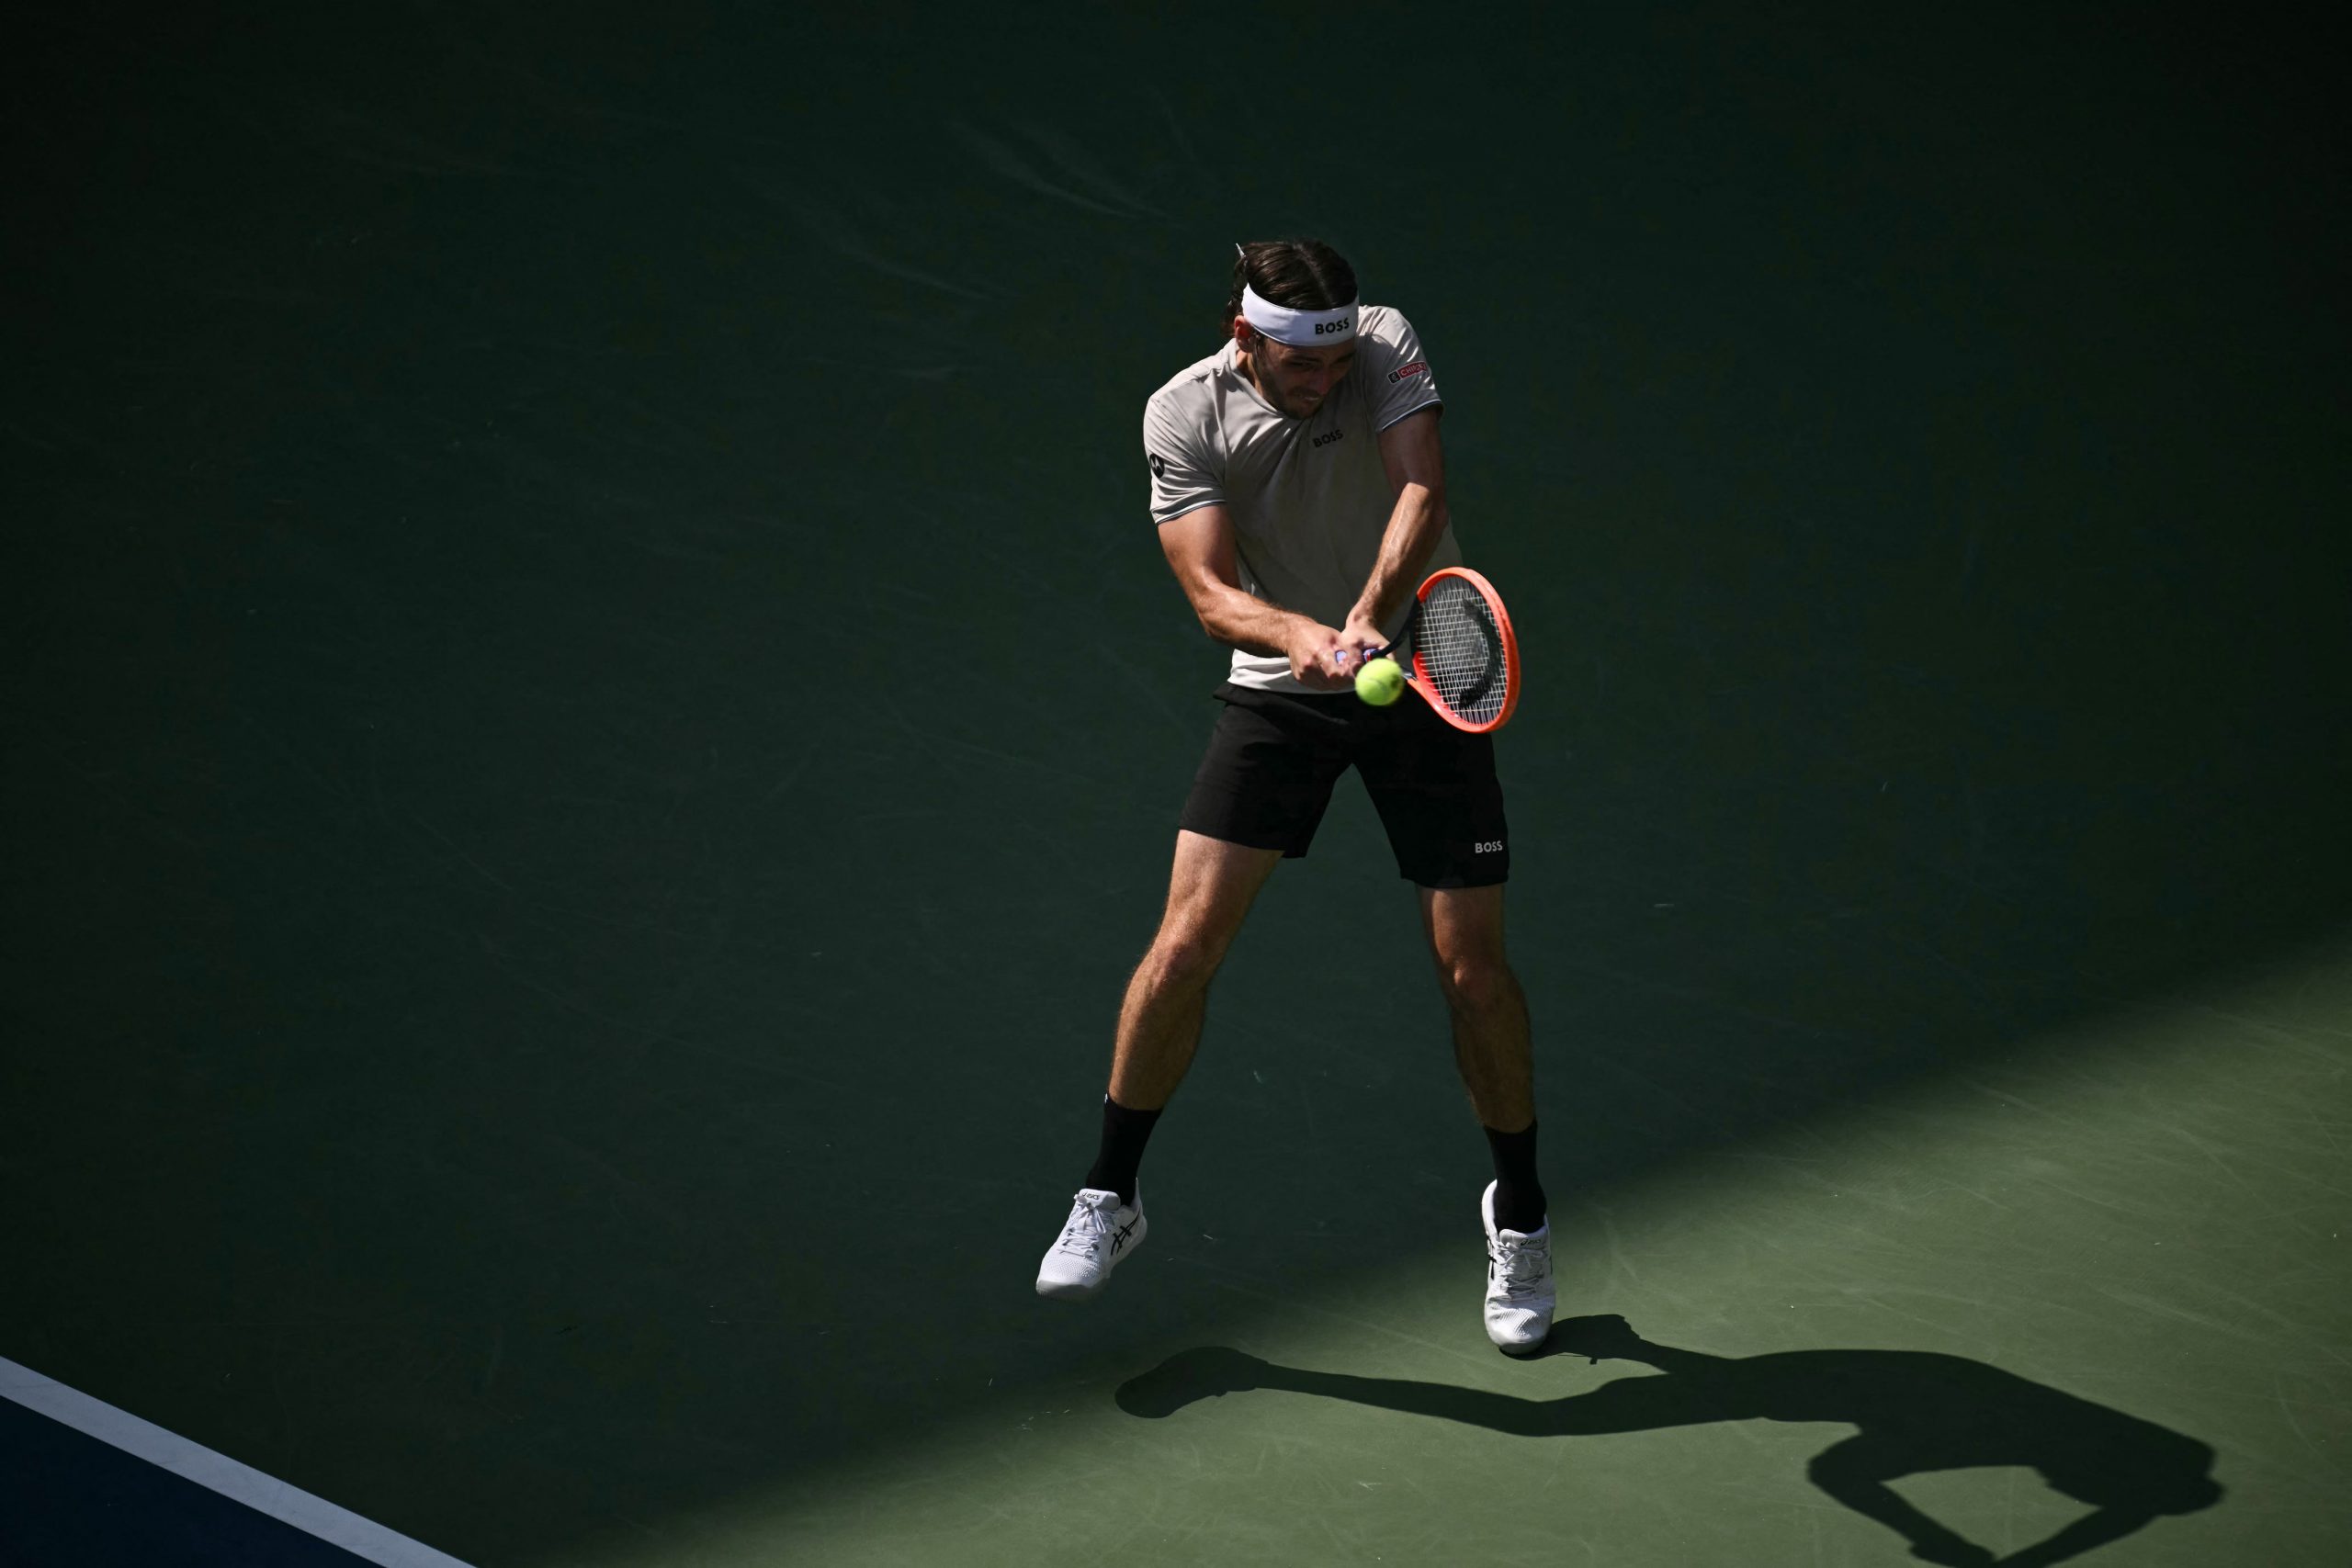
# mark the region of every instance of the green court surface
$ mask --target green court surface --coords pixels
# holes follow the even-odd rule
[[[1949,1562],[2328,1565],[2352,1556],[2352,732],[2342,129],[2324,61],[2259,23],[1713,7],[1670,20],[1577,10],[810,15],[714,5],[576,14],[426,6],[194,21],[44,20],[24,43],[7,250],[6,1053],[0,1056],[0,1357],[481,1568],[746,1568],[752,1564],[1873,1564]],[[1030,1281],[1088,1161],[1118,992],[1157,916],[1173,825],[1221,678],[1151,538],[1137,430],[1144,396],[1211,346],[1233,240],[1320,233],[1420,330],[1444,396],[1450,502],[1466,556],[1510,601],[1530,688],[1498,750],[1513,818],[1512,950],[1537,1018],[1542,1126],[1566,1320],[1549,1355],[1507,1361],[1480,1332],[1482,1138],[1459,1096],[1408,891],[1352,784],[1307,858],[1277,874],[1218,982],[1203,1055],[1144,1167],[1150,1240],[1084,1308],[1039,1302]]]

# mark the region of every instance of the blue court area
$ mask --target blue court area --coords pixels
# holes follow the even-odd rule
[[[360,1568],[367,1561],[258,1510],[7,1400],[0,1400],[0,1529],[6,1542],[0,1562],[100,1568]]]
[[[244,6],[233,19],[41,13],[16,39],[1,364],[0,919],[0,1357],[474,1568],[1709,1566],[2341,1567],[2352,1535],[2352,618],[2341,91],[2327,56],[2259,19],[1715,6],[1687,12],[833,13],[720,2],[674,6]],[[1215,984],[1201,1055],[1142,1167],[1149,1237],[1085,1307],[1039,1301],[1032,1280],[1088,1167],[1120,993],[1153,930],[1226,657],[1199,636],[1146,516],[1143,400],[1215,344],[1236,240],[1323,236],[1417,329],[1442,395],[1446,494],[1464,557],[1508,601],[1528,681],[1496,752],[1510,817],[1510,953],[1529,997],[1563,1324],[1543,1357],[1502,1359],[1479,1325],[1487,1145],[1462,1097],[1419,919],[1369,805],[1345,780],[1307,858],[1277,870]],[[333,1550],[0,1403],[0,1562],[323,1562]]]

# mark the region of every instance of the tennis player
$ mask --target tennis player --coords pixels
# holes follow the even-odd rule
[[[1361,773],[1419,905],[1451,1020],[1456,1064],[1492,1150],[1494,1179],[1479,1200],[1489,1258],[1484,1315],[1488,1337],[1506,1351],[1528,1352],[1544,1341],[1555,1308],[1544,1193],[1538,1179],[1529,1024],[1523,992],[1506,958],[1502,906],[1510,844],[1490,739],[1452,728],[1418,699],[1374,708],[1352,694],[1355,669],[1401,631],[1425,573],[1460,561],[1444,496],[1438,389],[1411,324],[1393,308],[1362,305],[1350,264],[1321,241],[1295,240],[1238,246],[1220,349],[1177,374],[1148,400],[1142,429],[1159,543],[1204,632],[1233,650],[1223,707],[1180,820],[1170,892],[1157,936],[1128,984],[1119,1021],[1097,1157],[1035,1281],[1042,1296],[1090,1298],[1147,1235],[1136,1176],[1148,1138],[1196,1052],[1211,978],[1276,863],[1306,854],[1337,779],[1351,766]]]

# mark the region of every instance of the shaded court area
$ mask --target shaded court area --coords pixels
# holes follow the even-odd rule
[[[6,1040],[0,1077],[0,1356],[473,1564],[1899,1562],[2332,1563],[2345,1542],[2352,959],[2347,659],[2341,133],[2320,64],[2271,32],[1849,13],[1114,18],[881,11],[857,22],[726,6],[571,16],[415,6],[207,20],[44,19],[10,118],[7,359]],[[1086,1310],[1037,1302],[1029,1279],[1086,1163],[1119,986],[1148,937],[1223,656],[1200,641],[1149,533],[1136,425],[1147,393],[1211,345],[1234,239],[1320,233],[1420,330],[1442,388],[1454,525],[1520,626],[1530,688],[1498,750],[1514,824],[1513,949],[1536,1016],[1545,1159],[1570,1336],[1528,1364],[1496,1358],[1478,1327],[1480,1138],[1453,1086],[1437,995],[1371,811],[1346,784],[1310,859],[1277,874],[1217,986],[1201,1065],[1153,1142],[1149,1243]],[[64,1539],[68,1487],[18,1486],[0,1541]]]

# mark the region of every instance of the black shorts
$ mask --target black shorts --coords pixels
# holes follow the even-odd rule
[[[1386,709],[1373,707],[1351,694],[1305,695],[1227,685],[1215,694],[1225,705],[1181,818],[1182,828],[1218,840],[1299,857],[1306,853],[1339,777],[1352,764],[1361,773],[1392,845],[1400,875],[1428,888],[1455,888],[1501,884],[1509,874],[1509,837],[1490,736],[1466,734],[1449,726],[1409,692]]]

